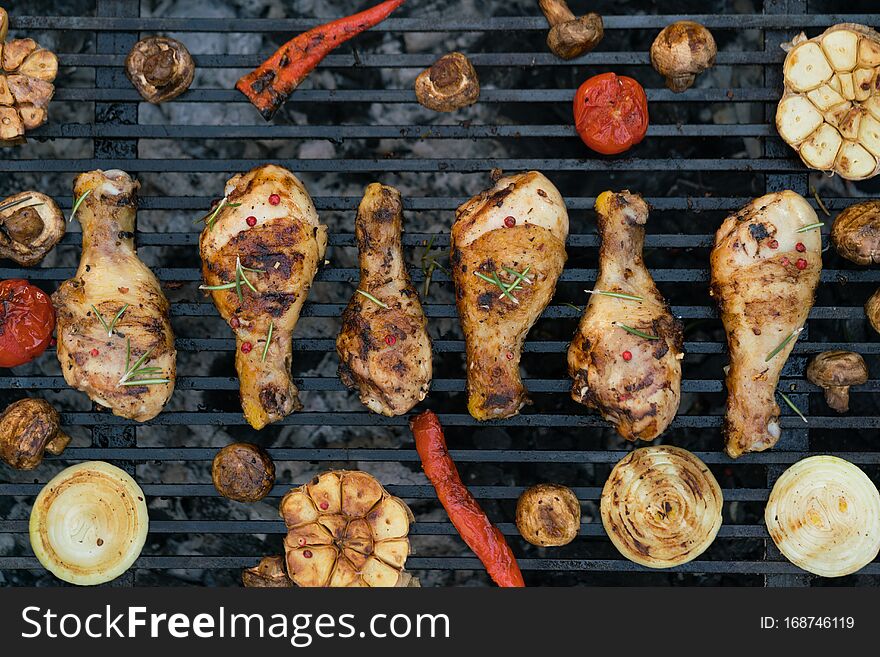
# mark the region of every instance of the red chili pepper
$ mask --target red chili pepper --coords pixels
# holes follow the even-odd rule
[[[55,315],[51,300],[43,291],[21,279],[0,280],[0,368],[12,368],[29,362],[44,352],[50,343],[55,325]]]
[[[512,552],[500,530],[492,524],[461,480],[456,467],[448,452],[442,428],[436,415],[431,411],[425,411],[411,420],[410,425],[425,474],[433,485],[441,503],[446,510],[453,524],[465,542],[482,562],[493,580],[501,587],[525,587],[520,569]]]
[[[332,50],[364,31],[380,23],[403,4],[405,0],[388,0],[357,14],[316,27],[295,37],[280,48],[268,59],[256,69],[239,80],[236,86],[260,112],[264,119],[270,120],[286,99]]]

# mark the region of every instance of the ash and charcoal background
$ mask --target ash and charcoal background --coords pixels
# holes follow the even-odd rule
[[[673,97],[649,64],[615,64],[599,53],[575,64],[478,65],[485,100],[453,114],[436,114],[416,105],[410,89],[421,67],[322,66],[302,85],[301,90],[371,90],[362,98],[319,101],[296,92],[273,121],[277,126],[337,126],[333,138],[274,137],[243,97],[192,93],[158,107],[140,103],[137,124],[156,129],[129,145],[142,160],[192,161],[178,173],[142,172],[135,160],[126,168],[141,181],[140,256],[163,277],[178,341],[178,385],[165,413],[221,412],[240,417],[231,333],[197,287],[199,265],[194,224],[233,173],[205,162],[235,159],[282,162],[299,174],[318,203],[322,219],[339,238],[328,254],[330,264],[310,293],[311,304],[345,304],[356,286],[356,251],[352,245],[354,210],[365,185],[376,180],[399,187],[407,201],[405,225],[410,234],[438,233],[443,264],[455,205],[487,186],[492,163],[507,169],[504,159],[586,160],[583,166],[544,169],[570,203],[571,234],[567,272],[550,309],[531,331],[522,367],[535,403],[516,421],[477,426],[466,417],[461,346],[450,281],[438,273],[427,300],[435,343],[435,387],[423,406],[454,417],[446,426],[451,448],[464,451],[458,467],[522,559],[529,585],[823,585],[831,583],[799,574],[774,551],[761,519],[769,483],[804,450],[862,453],[861,465],[877,483],[879,342],[860,309],[880,281],[880,273],[854,267],[829,250],[814,317],[789,362],[783,384],[811,417],[807,428],[787,416],[784,440],[773,454],[732,462],[721,454],[723,335],[706,284],[710,238],[727,212],[785,179],[807,193],[807,173],[732,165],[713,172],[688,162],[793,157],[765,119],[774,106],[781,56],[774,43],[799,31],[742,29],[734,22],[714,32],[721,52],[746,63],[719,64],[699,77],[693,90]],[[613,461],[608,453],[633,448],[568,396],[564,352],[579,313],[565,303],[583,305],[598,260],[591,198],[606,189],[630,188],[654,200],[645,257],[662,291],[686,322],[685,392],[675,426],[658,440],[702,453],[725,491],[724,526],[716,542],[696,563],[672,572],[648,572],[621,559],[603,533],[596,503]],[[300,320],[293,368],[307,413],[327,413],[312,426],[273,425],[257,433],[241,423],[149,423],[135,430],[137,448],[194,448],[207,455],[236,439],[271,448],[321,449],[315,460],[277,460],[278,484],[272,497],[252,506],[219,499],[210,483],[210,461],[174,457],[126,462],[149,495],[152,530],[143,555],[161,567],[140,567],[117,584],[238,586],[241,564],[282,551],[283,527],[277,517],[277,499],[291,486],[334,466],[365,469],[408,500],[416,515],[411,563],[424,585],[486,586],[490,581],[456,534],[420,471],[406,424],[365,420],[366,408],[336,380],[338,315],[327,307]],[[84,160],[87,168],[114,140],[93,143],[88,126],[96,121],[95,94],[96,68],[65,65],[65,54],[99,52],[94,30],[32,30],[26,33],[62,56],[50,121],[21,148],[0,150],[0,197],[29,188],[47,192],[68,207],[76,165],[17,170],[14,160]],[[271,53],[291,32],[236,32],[237,20],[307,18],[317,24],[374,3],[337,0],[143,0],[138,8],[142,17],[229,19],[223,32],[166,33],[184,42],[195,56]],[[595,160],[572,132],[570,96],[584,78],[609,70],[636,77],[649,91],[653,134],[624,157]],[[338,49],[337,55],[382,54],[434,58],[448,52],[546,55],[544,28],[517,31],[415,32],[375,30]],[[39,486],[77,457],[46,460],[37,471],[24,473],[0,466],[0,585],[59,585],[51,575],[28,565],[27,517]],[[548,480],[573,486],[582,502],[582,536],[565,548],[542,550],[522,542],[513,525],[516,498],[523,487]],[[802,375],[808,359],[823,343],[852,343],[867,359],[872,381],[853,395],[850,415],[838,419]],[[101,412],[82,394],[53,383],[61,375],[53,350],[32,364],[0,373],[2,406],[26,395],[44,396],[67,414]],[[394,17],[433,18],[440,31],[448,19],[542,16],[534,0],[410,0]],[[762,2],[743,0],[672,2],[571,0],[574,12],[597,11],[606,16],[646,14],[762,14]],[[45,259],[40,270],[25,272],[0,263],[3,278],[24,276],[51,292],[79,261],[79,239],[73,234]],[[130,6],[125,0],[18,0],[7,7],[15,22],[15,16],[95,16],[96,7]],[[880,185],[812,175],[809,180],[834,214],[858,198],[874,197]],[[648,29],[609,29],[598,51],[646,53],[662,23]],[[833,14],[876,11],[876,2],[772,1],[773,10]],[[247,68],[198,66],[194,90],[230,90]],[[73,450],[126,441],[125,430],[108,436],[87,426],[68,426]],[[343,126],[411,126],[382,138],[352,138]],[[399,172],[393,163],[416,159],[440,160],[435,171]],[[253,126],[244,138],[220,138],[197,127]],[[866,573],[832,583],[873,586],[880,583],[876,562]],[[297,161],[342,160],[336,170],[301,172]],[[124,117],[124,106],[110,102],[96,108],[101,122]],[[378,157],[381,172],[345,172],[348,163]],[[410,238],[407,249],[419,284],[421,248]],[[398,102],[375,102],[373,90],[402,90]],[[603,162],[626,162],[629,156],[656,164],[636,170]],[[486,160],[485,170],[462,172],[461,158]],[[191,126],[185,137],[164,136],[161,126]],[[546,94],[513,94],[499,101],[500,90],[546,90]],[[120,70],[109,84],[130,89]],[[441,138],[442,130],[457,130],[468,138]]]

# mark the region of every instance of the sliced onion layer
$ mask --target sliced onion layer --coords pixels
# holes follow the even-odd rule
[[[111,581],[126,571],[138,557],[146,540],[149,523],[145,497],[140,487],[126,472],[105,462],[86,462],[65,469],[52,479],[38,495],[30,516],[30,539],[34,553],[45,568],[64,581],[80,585],[95,585]]]
[[[765,520],[769,533],[782,554],[797,566],[812,573],[827,577],[838,577],[854,573],[876,558],[880,549],[880,494],[874,484],[862,470],[848,461],[832,456],[813,456],[798,462],[785,471],[773,487],[765,512]]]
[[[703,462],[687,450],[670,446],[654,446],[635,450],[622,459],[613,469],[603,489],[601,500],[601,516],[606,531],[615,546],[627,559],[652,568],[668,568],[691,561],[711,545],[722,523],[722,492],[715,478]]]

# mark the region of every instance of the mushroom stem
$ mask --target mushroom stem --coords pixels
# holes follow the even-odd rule
[[[849,386],[830,386],[825,389],[824,396],[826,401],[830,408],[840,413],[846,413],[849,409]]]
[[[55,435],[46,445],[46,451],[53,455],[60,455],[67,447],[71,440],[70,436],[63,432],[62,430],[58,429]]]
[[[568,6],[565,0],[539,0],[540,7],[548,22],[551,28],[559,24],[574,20],[575,16]]]
[[[568,60],[579,56],[593,49],[603,38],[604,30],[601,16],[591,12],[579,18],[572,12],[564,0],[539,0],[539,5],[551,28],[547,38],[547,44],[551,51],[560,58]]]

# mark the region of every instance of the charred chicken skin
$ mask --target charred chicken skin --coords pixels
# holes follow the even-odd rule
[[[568,352],[568,369],[573,382],[571,394],[574,400],[599,411],[605,419],[613,423],[621,436],[628,440],[653,440],[670,425],[679,407],[683,342],[682,325],[673,315],[644,264],[642,254],[648,206],[639,195],[624,191],[619,193],[605,192],[597,198],[598,230],[601,240],[598,279]]]
[[[402,222],[402,203],[400,193],[395,188],[374,183],[367,187],[357,214],[355,226],[360,262],[360,284],[343,314],[341,331],[337,339],[337,351],[340,359],[339,376],[346,386],[359,389],[361,401],[372,411],[387,416],[396,416],[406,413],[427,395],[432,375],[431,341],[427,333],[427,321],[406,267],[401,246]]]
[[[305,187],[289,170],[273,165],[266,165],[229,179],[219,208],[208,216],[200,238],[200,252],[203,264],[204,289],[210,289],[216,307],[236,334],[236,367],[240,381],[240,395],[245,418],[257,430],[301,408],[297,389],[291,380],[292,334],[318,267],[322,263],[327,243],[327,229],[320,222],[314,205]]]
[[[730,360],[726,381],[728,395],[724,431],[727,453],[734,458],[748,452],[765,450],[776,444],[780,437],[779,408],[774,397],[781,371],[812,306],[821,271],[821,239],[816,213],[801,196],[790,190],[766,195],[754,200],[737,213],[727,218],[717,232],[711,259],[711,294],[716,299],[727,335]]]
[[[533,171],[499,179],[494,187],[477,195],[458,208],[451,238],[451,260],[457,307],[466,344],[468,407],[472,416],[480,421],[514,416],[529,400],[520,377],[519,367],[522,347],[527,333],[549,303],[566,260],[565,242],[568,234],[568,215],[564,200],[554,185],[541,173]]]
[[[143,422],[157,416],[172,394],[176,372],[176,353],[167,300],[156,277],[137,256],[134,243],[138,183],[120,170],[84,172],[74,182],[74,198],[84,198],[76,214],[82,226],[82,256],[75,277],[64,282],[52,296],[57,318],[57,353],[63,375],[69,385],[86,393],[94,402],[111,409],[115,415]]]

